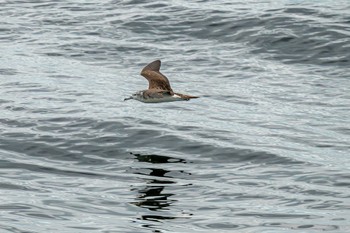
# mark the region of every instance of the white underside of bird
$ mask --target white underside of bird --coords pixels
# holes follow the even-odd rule
[[[166,102],[183,101],[187,101],[186,99],[180,98],[182,97],[176,94],[170,95],[163,95],[165,96],[158,98],[160,97],[154,97],[144,98],[143,91],[141,91],[134,94],[130,97],[124,100],[127,100],[132,99],[137,100],[144,103],[157,103]]]

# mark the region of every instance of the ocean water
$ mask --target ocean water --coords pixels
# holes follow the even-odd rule
[[[238,232],[242,233],[303,232],[350,232],[350,1],[300,1],[294,0],[272,1],[203,0],[191,1],[76,1],[14,0],[0,2],[0,232],[126,232]],[[122,100],[135,92],[147,88],[147,80],[138,74],[145,65],[156,59],[162,59],[161,71],[169,78],[174,91],[201,96],[191,101],[150,104]]]

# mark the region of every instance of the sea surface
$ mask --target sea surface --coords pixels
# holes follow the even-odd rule
[[[148,1],[126,0],[103,1],[81,0],[50,1],[46,0],[0,1],[0,233],[35,233],[39,232],[82,233],[206,232],[273,233],[350,232],[350,0],[331,1],[199,0]],[[161,72],[167,75],[175,92],[201,96],[191,101],[151,104],[122,100],[139,90],[147,89],[148,83],[140,74],[142,67],[157,59],[162,59]]]

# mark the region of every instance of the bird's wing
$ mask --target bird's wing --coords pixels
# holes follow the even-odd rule
[[[159,71],[160,69],[161,63],[160,59],[152,62],[146,66],[142,69],[141,74],[143,76],[148,80],[149,84],[148,90],[149,89],[153,89],[166,90],[172,92],[172,90],[168,78]]]

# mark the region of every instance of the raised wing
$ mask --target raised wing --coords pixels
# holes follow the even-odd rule
[[[143,76],[148,80],[149,84],[148,90],[149,89],[157,89],[170,91],[171,93],[173,92],[171,88],[170,83],[167,77],[161,73],[160,72],[161,60],[157,60],[152,62],[146,66],[142,69],[141,74]]]

